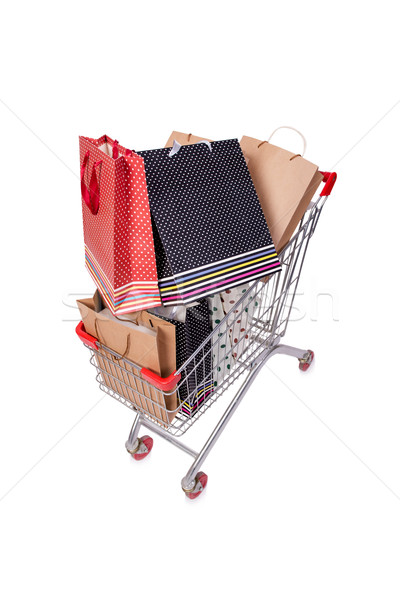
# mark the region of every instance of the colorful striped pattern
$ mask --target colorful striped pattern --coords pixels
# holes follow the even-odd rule
[[[89,249],[85,245],[85,262],[88,270],[108,307],[113,314],[123,314],[161,305],[161,301],[157,281],[151,282],[132,282],[114,290],[113,288]]]
[[[181,411],[185,414],[190,416],[195,413],[204,401],[212,392],[214,388],[214,385],[212,381],[203,384],[199,387],[197,392],[194,394],[193,398],[190,402],[186,401],[182,404]]]
[[[282,269],[274,246],[272,243],[271,245],[204,266],[161,279],[158,284],[163,305],[185,304],[225,289],[229,287],[234,287],[242,283],[261,278]]]

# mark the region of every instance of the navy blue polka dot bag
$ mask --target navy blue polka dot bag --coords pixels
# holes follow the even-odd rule
[[[186,304],[242,283],[262,278],[281,269],[270,233],[238,140],[233,139],[213,142],[206,141],[184,146],[175,142],[173,147],[138,152],[144,159],[155,246],[161,300],[165,305]]]

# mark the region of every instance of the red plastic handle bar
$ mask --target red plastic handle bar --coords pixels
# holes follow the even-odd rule
[[[76,328],[76,332],[81,341],[88,346],[95,350],[99,349],[98,348],[97,343],[97,339],[86,332],[82,321],[80,321]]]
[[[325,185],[320,195],[323,196],[329,196],[332,190],[337,178],[337,176],[336,172],[320,172],[323,176],[323,181]]]
[[[175,371],[169,376],[164,378],[158,375],[146,368],[141,368],[140,372],[143,379],[156,387],[162,391],[168,392],[174,389],[181,378],[181,374]],[[81,320],[76,328],[76,332],[81,341],[86,345],[95,350],[98,350],[98,340],[94,337],[86,332],[83,322]]]
[[[164,378],[154,373],[150,370],[146,368],[142,368],[140,372],[143,379],[153,385],[157,388],[163,391],[168,392],[174,389],[181,378],[181,374],[175,371],[169,376]]]

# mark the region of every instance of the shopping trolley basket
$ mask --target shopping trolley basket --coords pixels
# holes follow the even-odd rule
[[[192,499],[200,495],[207,483],[207,475],[199,470],[236,409],[265,363],[274,355],[280,353],[297,357],[301,371],[307,371],[315,355],[312,351],[281,344],[281,339],[285,335],[302,267],[309,241],[313,234],[325,202],[331,191],[336,180],[336,173],[323,172],[323,180],[325,185],[318,199],[310,204],[294,235],[279,255],[282,271],[251,284],[195,353],[176,371],[166,378],[162,378],[145,368],[141,368],[105,346],[86,332],[81,321],[75,329],[82,342],[91,350],[90,362],[97,370],[97,380],[102,390],[135,412],[136,416],[126,446],[127,451],[137,460],[145,458],[152,449],[153,441],[149,436],[138,437],[142,426],[159,435],[193,457],[194,461],[181,482],[183,491]],[[201,450],[197,453],[177,439],[188,430],[230,387],[242,375],[243,382]],[[167,410],[165,399],[173,394],[179,399],[184,398],[175,410]]]

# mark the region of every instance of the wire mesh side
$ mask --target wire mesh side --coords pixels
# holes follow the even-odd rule
[[[243,295],[233,306],[204,342],[180,368],[181,380],[173,392],[162,392],[141,378],[140,368],[129,361],[117,357],[105,347],[100,346],[98,351],[92,350],[91,362],[97,368],[97,380],[102,390],[135,411],[139,412],[174,435],[179,436],[189,429],[250,366],[260,353],[273,346],[277,338],[285,335],[301,271],[309,241],[313,233],[325,199],[320,197],[303,218],[295,234],[279,256],[282,267],[281,271],[256,282],[247,289],[243,289]]]

